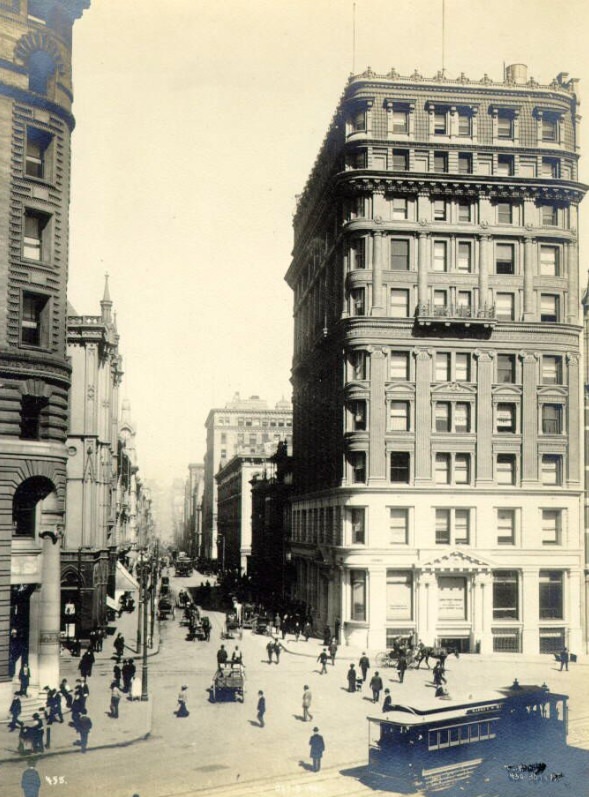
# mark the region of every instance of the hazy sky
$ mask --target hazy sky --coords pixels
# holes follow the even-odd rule
[[[142,0],[95,0],[74,29],[74,74],[76,130],[74,134],[69,297],[78,313],[98,314],[106,270],[117,315],[125,372],[122,394],[129,398],[137,427],[140,473],[167,482],[186,475],[188,461],[202,462],[205,448],[204,422],[210,408],[224,405],[237,390],[244,396],[259,394],[272,404],[291,391],[289,380],[292,349],[292,295],[283,279],[291,257],[294,196],[301,192],[353,65],[353,0]],[[581,92],[589,91],[588,14],[585,0],[446,0],[445,64],[448,75],[501,80],[503,63],[527,63],[530,75],[544,85],[562,71],[581,79]],[[356,0],[356,73],[369,65],[380,74],[394,66],[404,76],[415,70],[432,77],[442,65],[442,0]],[[582,148],[589,159],[589,119],[582,137]],[[589,182],[587,163],[581,167],[581,180]],[[585,282],[586,266],[581,262],[581,281]]]

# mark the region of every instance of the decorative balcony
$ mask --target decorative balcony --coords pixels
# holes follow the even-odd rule
[[[417,305],[416,314],[416,323],[420,326],[442,325],[447,327],[455,325],[466,327],[475,326],[480,328],[493,329],[497,320],[495,305],[488,305],[481,307],[473,307],[466,305],[447,304],[443,305],[435,305],[431,303],[426,303]]]

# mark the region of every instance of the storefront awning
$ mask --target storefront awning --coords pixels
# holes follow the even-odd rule
[[[108,595],[106,597],[106,603],[109,608],[117,612],[118,608],[116,601]]]

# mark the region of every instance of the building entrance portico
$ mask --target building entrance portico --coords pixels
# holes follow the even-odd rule
[[[485,635],[490,636],[492,613],[492,600],[488,588],[492,582],[492,571],[489,563],[458,551],[447,554],[426,562],[417,569],[417,627],[419,638],[427,645],[440,645],[456,647],[462,652],[483,651]]]

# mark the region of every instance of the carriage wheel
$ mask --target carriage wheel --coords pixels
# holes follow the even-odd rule
[[[385,667],[389,666],[390,662],[390,658],[387,652],[380,652],[376,654],[375,661],[377,666],[381,667]]]

